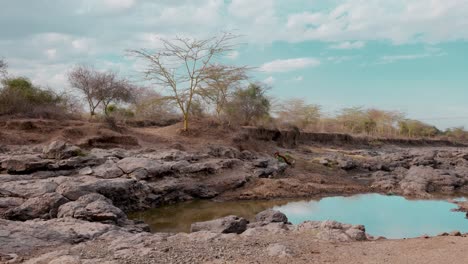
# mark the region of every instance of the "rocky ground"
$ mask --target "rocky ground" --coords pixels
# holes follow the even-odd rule
[[[407,263],[435,263],[447,254],[453,257],[451,263],[466,263],[468,255],[461,248],[468,246],[468,240],[458,235],[424,239],[388,241],[368,237],[363,226],[351,226],[334,222],[310,222],[295,226],[289,225],[285,219],[269,216],[259,218],[257,222],[248,224],[246,220],[235,216],[210,223],[200,223],[193,225],[191,234],[151,234],[144,223],[128,220],[126,213],[193,199],[264,199],[320,196],[374,192],[404,195],[408,197],[427,198],[438,196],[451,197],[468,194],[468,149],[461,147],[424,147],[386,146],[357,148],[301,144],[293,148],[271,147],[266,151],[244,150],[231,144],[208,143],[189,149],[173,143],[155,147],[109,148],[105,149],[73,144],[65,140],[56,140],[50,142],[24,146],[4,145],[0,150],[0,220],[0,254],[2,262],[11,263],[290,263],[309,263],[312,258],[317,263],[359,263],[406,262],[394,249],[410,253]],[[271,148],[293,156],[296,163],[291,167],[274,159],[270,152]],[[435,256],[423,261],[415,253]],[[466,203],[460,203],[460,210],[466,211]],[[435,245],[441,249],[438,256],[434,251]]]

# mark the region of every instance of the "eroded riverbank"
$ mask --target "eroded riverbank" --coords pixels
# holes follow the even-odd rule
[[[213,199],[226,201],[297,198],[370,193],[400,194],[408,197],[429,199],[442,195],[457,197],[468,193],[468,150],[464,148],[446,147],[432,147],[410,148],[389,146],[372,149],[345,149],[304,145],[291,149],[279,149],[292,155],[296,161],[295,167],[290,167],[275,160],[270,154],[245,150],[241,151],[232,146],[208,145],[196,150],[186,150],[168,147],[164,148],[108,149],[83,149],[64,142],[56,141],[46,146],[2,148],[0,162],[3,173],[0,177],[0,212],[3,218],[0,232],[1,254],[4,261],[21,261],[43,254],[51,254],[47,261],[38,259],[35,263],[44,263],[60,256],[73,259],[74,263],[127,263],[144,263],[145,256],[155,263],[155,259],[177,259],[171,252],[189,251],[182,254],[186,263],[194,263],[200,250],[207,250],[205,262],[245,260],[239,251],[233,251],[230,258],[212,252],[208,247],[218,248],[219,243],[239,246],[239,250],[250,245],[252,254],[258,250],[263,252],[273,240],[284,239],[291,242],[291,246],[305,249],[297,239],[308,239],[312,241],[331,241],[316,236],[319,227],[311,227],[313,235],[308,236],[295,233],[296,227],[281,228],[261,228],[265,234],[255,238],[255,244],[250,244],[252,238],[242,238],[237,235],[216,235],[204,233],[187,235],[151,234],[145,222],[129,220],[126,213],[192,200]],[[130,248],[142,254],[137,257],[130,257]],[[296,252],[290,256],[304,256],[305,252]],[[102,250],[92,254],[94,246]],[[327,233],[337,231],[333,227]],[[201,240],[200,245],[195,242]]]

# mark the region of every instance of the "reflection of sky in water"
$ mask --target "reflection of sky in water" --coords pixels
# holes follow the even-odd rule
[[[276,209],[285,213],[293,224],[298,224],[304,221],[311,220],[323,221],[324,220],[335,220],[339,222],[353,224],[361,224],[365,225],[367,233],[372,235],[383,236],[390,238],[418,237],[424,234],[433,235],[443,232],[449,232],[454,230],[458,230],[462,232],[468,232],[468,221],[465,217],[465,213],[459,212],[451,212],[451,209],[457,208],[456,205],[445,201],[423,200],[407,200],[402,197],[394,196],[387,196],[375,194],[369,194],[367,195],[358,195],[350,197],[337,197],[325,198],[319,201],[301,202],[293,202],[283,206],[277,206]]]

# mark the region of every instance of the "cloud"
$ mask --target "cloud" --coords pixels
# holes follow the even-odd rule
[[[462,29],[467,26],[466,15],[468,11],[468,2],[461,0],[446,1],[442,0],[397,0],[393,1],[383,0],[373,0],[369,1],[357,0],[348,0],[341,2],[332,8],[313,12],[303,12],[289,15],[286,23],[289,33],[294,41],[314,40],[327,41],[360,41],[387,40],[397,44],[421,42],[426,43],[435,43],[453,40],[468,40],[468,33]]]
[[[330,46],[331,49],[349,50],[352,49],[360,49],[364,47],[365,46],[365,42],[361,41],[356,41],[352,42],[350,41],[346,41],[344,42],[343,42],[336,44]]]
[[[154,49],[160,46],[159,36],[169,38],[178,35],[202,38],[227,30],[235,29],[237,33],[244,36],[242,42],[249,43],[254,48],[263,47],[277,41],[292,43],[308,41],[317,41],[326,43],[335,48],[358,48],[372,41],[382,41],[400,45],[411,43],[429,44],[468,40],[467,24],[468,0],[392,0],[356,0],[328,1],[292,0],[288,1],[270,0],[230,0],[77,0],[73,1],[57,0],[40,1],[22,0],[14,1],[3,1],[0,10],[0,25],[15,25],[15,27],[0,27],[0,57],[6,57],[12,67],[30,73],[32,69],[23,67],[29,63],[14,64],[18,61],[28,61],[33,65],[39,64],[45,67],[56,65],[64,66],[79,63],[92,63],[106,66],[100,60],[121,64],[130,63],[124,59],[125,49],[140,48]],[[301,60],[278,60],[262,66],[267,72],[279,72],[290,71],[301,68]],[[392,62],[413,59],[426,52],[419,54],[389,54],[381,61]],[[45,76],[41,80],[51,79],[56,75],[47,71],[41,71]],[[234,60],[238,54],[234,52],[226,57]],[[317,66],[319,62],[315,61],[306,66]],[[25,12],[26,8],[35,12]],[[132,69],[132,64],[126,67]]]
[[[276,80],[273,76],[270,76],[268,77],[264,80],[262,82],[268,85],[273,85]]]
[[[320,61],[314,58],[294,58],[296,59],[275,60],[264,64],[260,67],[260,71],[265,72],[287,72],[301,69],[309,67],[315,67],[319,65],[320,65]]]
[[[445,52],[444,52],[440,49],[431,47],[427,47],[424,52],[411,54],[407,54],[387,55],[381,56],[380,59],[377,64],[387,64],[394,63],[400,61],[404,61],[421,59],[438,56],[442,56],[446,54]]]
[[[231,51],[233,52],[229,52],[226,56],[226,58],[233,60],[235,60],[239,57],[240,53],[239,51]]]
[[[328,61],[337,64],[342,63],[346,61],[352,60],[353,59],[357,57],[355,56],[330,56],[325,59]]]

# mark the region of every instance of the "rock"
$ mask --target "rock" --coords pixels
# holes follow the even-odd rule
[[[258,159],[253,162],[253,166],[260,168],[267,168],[269,166],[270,160],[271,159]]]
[[[9,234],[7,235],[0,235],[0,243],[2,253],[7,254],[27,255],[34,251],[44,248],[48,248],[56,246],[62,246],[65,244],[73,244],[89,240],[96,238],[109,231],[117,229],[117,226],[90,222],[69,218],[64,219],[40,220],[32,220],[24,222],[12,221],[0,219],[0,234]]]
[[[93,169],[92,171],[91,167],[87,166],[89,167],[86,167],[78,171],[80,172],[77,172],[81,175],[89,175],[93,174]]]
[[[5,170],[9,173],[28,173],[40,170],[46,170],[51,163],[51,160],[45,160],[41,159],[38,155],[15,155],[17,156],[12,156],[2,161],[1,162],[1,168]]]
[[[346,159],[338,159],[337,164],[338,162],[338,167],[344,170],[351,170],[357,167],[357,165],[354,161]]]
[[[220,146],[209,146],[208,154],[219,158],[227,158],[232,159],[240,157],[241,154],[239,150],[230,147]]]
[[[427,196],[429,193],[439,191],[437,192],[441,192],[452,193],[456,186],[461,186],[464,182],[464,180],[451,173],[441,170],[431,168],[433,167],[421,166],[413,166],[408,170],[406,175],[403,180],[400,181],[399,185],[402,190],[404,195],[414,195]]]
[[[270,209],[261,212],[256,215],[256,217],[255,217],[257,222],[268,223],[288,223],[288,219],[286,215],[279,211],[275,211],[275,210]]]
[[[304,232],[309,232],[313,234],[318,238],[322,240],[329,241],[338,242],[361,241],[367,240],[367,235],[366,235],[364,226],[360,225],[355,226],[341,223],[334,221],[326,221],[322,222],[312,221],[307,221],[303,223],[296,226],[295,231],[303,233]]]
[[[217,233],[234,233],[239,234],[245,231],[247,228],[248,221],[241,217],[231,215],[226,217],[209,221],[203,222],[196,222],[191,225],[191,232],[205,231],[209,231]]]
[[[461,236],[461,235],[460,231],[453,231],[448,234],[451,236]]]
[[[125,158],[116,163],[117,165],[124,173],[129,174],[136,172],[138,172],[139,177],[143,178],[152,177],[158,177],[163,176],[171,172],[171,164],[164,164],[159,161],[151,159],[145,158],[137,158],[132,157],[128,158]]]
[[[31,198],[19,206],[11,209],[5,212],[4,215],[6,219],[23,221],[30,220],[38,218],[45,219],[49,219],[57,217],[57,211],[60,206],[70,201],[58,193],[52,192],[54,193],[47,193],[37,197]]]
[[[108,179],[121,177],[124,173],[117,165],[114,161],[108,159],[105,163],[99,166],[94,168],[92,174],[97,177],[102,178]]]
[[[245,150],[241,152],[239,158],[242,160],[247,160],[249,161],[255,159],[256,157],[253,153],[247,150]]]
[[[112,201],[103,196],[99,194],[94,193],[92,194],[88,194],[81,197],[77,200],[63,205],[58,209],[58,218],[62,218],[69,217],[93,222],[116,223],[114,224],[122,223],[127,219],[126,215],[118,208],[112,205]]]
[[[58,184],[53,181],[49,179],[40,179],[38,180],[24,180],[5,182],[0,185],[0,193],[7,193],[8,196],[17,197],[30,198],[42,195],[46,193],[50,193],[54,192],[57,188]]]
[[[52,159],[56,159],[58,160],[65,159],[80,155],[82,152],[80,148],[76,146],[70,145],[65,142],[60,140],[57,140],[52,142],[48,145],[43,148],[43,153],[45,157],[45,158]]]
[[[274,257],[281,257],[279,258],[290,257],[291,255],[291,250],[285,246],[281,244],[275,243],[277,244],[272,244],[268,246],[267,251],[268,255]]]

